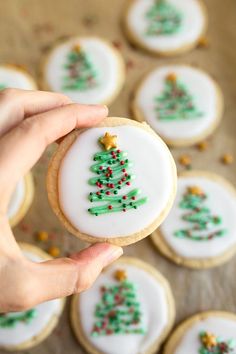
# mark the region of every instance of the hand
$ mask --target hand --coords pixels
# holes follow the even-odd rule
[[[18,181],[31,169],[49,144],[64,136],[74,129],[92,126],[102,120],[108,113],[107,108],[103,106],[89,106],[72,103],[68,97],[55,93],[7,89],[0,92],[0,220],[0,282],[1,286],[0,297],[0,312],[21,311],[32,307],[41,302],[83,291],[90,287],[103,268],[116,259],[122,254],[122,248],[104,243],[96,244],[68,258],[64,258],[38,263],[34,263],[25,258],[16,242],[8,221],[7,210],[10,199]]]

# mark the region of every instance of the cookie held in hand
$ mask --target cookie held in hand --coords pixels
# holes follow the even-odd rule
[[[51,161],[48,172],[47,183],[48,197],[53,210],[68,231],[83,240],[89,242],[108,242],[123,246],[136,242],[152,233],[166,217],[174,200],[176,185],[176,168],[172,157],[166,145],[148,125],[139,123],[125,118],[107,118],[97,126],[89,129],[74,131],[66,137],[59,146]]]

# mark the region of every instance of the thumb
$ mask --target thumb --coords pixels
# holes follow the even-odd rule
[[[32,273],[35,280],[34,289],[35,298],[32,299],[32,293],[31,296],[31,300],[36,303],[40,303],[49,300],[63,297],[86,290],[92,285],[104,267],[105,267],[118,258],[123,254],[122,248],[117,246],[106,243],[98,243],[87,248],[73,255],[69,258],[64,258],[38,263],[34,263]]]

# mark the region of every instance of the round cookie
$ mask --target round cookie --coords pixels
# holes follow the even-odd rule
[[[179,146],[187,146],[195,144],[204,139],[212,133],[218,125],[222,117],[223,111],[223,95],[218,85],[210,76],[200,69],[187,65],[170,65],[157,68],[151,72],[143,79],[135,93],[132,103],[132,110],[135,118],[140,121],[145,120],[165,141],[168,145]]]
[[[7,65],[0,65],[0,90],[4,89],[5,88],[14,88],[28,90],[36,90],[37,88],[36,82],[34,80],[28,72],[20,66],[9,64],[5,64]]]
[[[147,354],[155,353],[170,331],[173,325],[175,316],[175,309],[173,297],[168,283],[164,277],[154,268],[150,265],[135,258],[127,257],[123,257],[104,270],[96,281],[92,288],[85,292],[73,297],[71,309],[71,316],[72,326],[78,340],[84,347],[89,354],[100,354],[104,353],[115,354],[136,354],[140,353]]]
[[[201,0],[129,0],[124,17],[124,28],[128,38],[133,44],[153,54],[168,56],[180,54],[192,49],[196,46],[199,40],[206,31],[207,23],[207,15],[205,6]]]
[[[57,324],[64,307],[65,299],[56,299],[37,305],[32,309],[22,312],[17,312],[5,314],[0,314],[0,348],[12,351],[25,350],[37,345],[49,336]],[[20,243],[20,246],[25,256],[35,262],[39,262],[51,259],[49,255],[37,247],[26,243]]]
[[[204,354],[219,354],[236,353],[236,315],[232,313],[216,311],[212,311],[210,312],[203,312],[191,317],[178,326],[171,336],[166,345],[163,354],[197,354],[195,353]]]
[[[10,224],[12,227],[19,223],[23,218],[26,214],[33,200],[34,193],[34,189],[33,178],[31,173],[30,171],[27,175],[18,182],[14,192],[11,198],[8,208],[8,216]]]
[[[179,265],[194,268],[209,268],[223,263],[230,259],[234,254],[236,250],[236,190],[230,183],[221,177],[212,173],[200,171],[188,171],[180,174],[177,186],[177,195],[173,207],[166,219],[157,231],[155,231],[151,237],[155,245],[162,254]]]
[[[47,178],[47,187],[49,200],[53,210],[68,231],[86,242],[107,242],[124,246],[135,242],[147,236],[157,228],[167,215],[174,200],[176,185],[176,169],[172,156],[164,143],[148,125],[139,123],[125,118],[106,118],[98,126],[88,129],[74,131],[65,138],[58,148],[50,163]]]
[[[98,37],[73,37],[54,46],[47,56],[43,63],[41,77],[42,75],[42,85],[43,89],[64,93],[74,101],[84,104],[110,104],[116,97],[119,93],[124,83],[125,77],[125,68],[124,61],[119,51],[108,42]]]

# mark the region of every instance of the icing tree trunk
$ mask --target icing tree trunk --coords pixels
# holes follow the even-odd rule
[[[106,151],[102,151],[95,154],[94,157],[95,164],[92,165],[91,170],[97,176],[90,178],[89,183],[93,186],[97,186],[98,190],[90,193],[89,198],[90,202],[104,202],[103,205],[92,207],[88,209],[90,213],[97,216],[101,214],[124,211],[125,212],[130,209],[136,209],[147,201],[147,197],[139,198],[141,191],[140,189],[136,188],[121,194],[120,193],[123,189],[126,190],[131,186],[134,175],[130,173],[131,163],[127,157],[127,153],[118,149],[113,148],[107,145]],[[105,142],[112,138],[107,132],[104,137],[100,139],[100,142],[105,140]]]
[[[78,46],[74,46],[68,55],[67,59],[68,61],[64,67],[66,68],[67,74],[64,79],[63,89],[68,90],[74,90],[83,91],[92,88],[97,85],[96,78],[96,73],[93,66],[84,50]]]
[[[148,27],[146,33],[151,36],[158,35],[170,35],[176,33],[180,29],[181,23],[181,14],[166,0],[155,0],[149,11],[147,12],[146,17],[148,21]]]
[[[188,91],[184,84],[181,83],[177,78],[175,74],[170,74],[166,77],[164,85],[164,89],[161,95],[155,98],[156,104],[156,111],[158,114],[158,118],[163,121],[167,121],[184,120],[196,118],[202,116],[202,114],[196,107],[194,103],[193,99],[191,95]]]
[[[219,216],[213,215],[208,207],[204,206],[204,204],[207,199],[207,195],[198,187],[189,187],[183,197],[179,205],[180,209],[186,210],[182,217],[182,219],[190,224],[190,227],[187,229],[180,229],[175,232],[175,236],[182,238],[186,238],[197,241],[205,241],[210,240],[217,237],[222,237],[227,231],[218,227],[223,222]]]
[[[145,334],[145,330],[141,327],[141,317],[140,304],[137,299],[136,288],[133,283],[124,278],[120,280],[118,284],[101,287],[101,301],[96,305],[95,314],[96,321],[94,324],[91,335],[96,336],[119,334]]]
[[[236,342],[233,338],[227,341],[225,341],[221,338],[220,337],[216,337],[215,335],[208,332],[201,332],[200,335],[200,340],[202,344],[201,348],[199,350],[199,354],[228,354],[233,353],[235,348]]]

